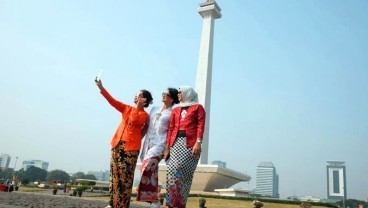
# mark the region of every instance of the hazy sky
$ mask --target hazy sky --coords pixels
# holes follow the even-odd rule
[[[368,55],[368,0],[341,1],[303,0],[299,1],[229,0],[217,0],[224,16],[216,21],[215,29],[209,152],[209,161],[220,160],[227,162],[227,167],[250,175],[253,179],[244,188],[254,188],[256,167],[261,161],[272,161],[280,177],[280,193],[282,198],[294,195],[311,195],[315,197],[326,197],[326,160],[338,160],[346,162],[348,198],[367,200],[368,194]],[[134,96],[139,89],[146,88],[153,93],[155,105],[161,105],[161,92],[167,87],[194,86],[197,67],[202,20],[196,9],[202,1],[124,1],[109,0],[101,1],[79,0],[0,0],[0,153],[6,153],[12,156],[10,167],[15,166],[15,156],[19,157],[16,170],[20,168],[23,160],[39,159],[50,162],[49,170],[60,169],[70,172],[109,170],[110,140],[120,120],[120,114],[108,104],[100,94],[93,80],[102,66],[105,70],[102,80],[107,90],[118,99],[132,105]]]

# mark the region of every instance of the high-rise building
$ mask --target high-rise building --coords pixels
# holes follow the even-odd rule
[[[341,201],[346,200],[346,196],[347,191],[346,184],[346,175],[345,162],[339,161],[327,161],[327,199],[331,201]]]
[[[226,162],[219,160],[214,160],[216,161],[212,161],[213,166],[214,165],[218,165],[218,167],[226,168]]]
[[[11,157],[7,154],[2,153],[0,156],[0,167],[1,169],[5,169],[9,168],[9,164],[10,164]]]
[[[49,164],[50,163],[40,160],[29,160],[27,161],[23,161],[22,168],[26,171],[28,168],[32,166],[40,168],[47,171]]]
[[[257,166],[256,175],[256,188],[254,192],[255,194],[259,194],[263,196],[266,196],[275,198],[279,198],[279,177],[276,172],[276,168],[274,166],[272,162],[262,162]]]
[[[88,171],[87,174],[90,174],[95,176],[98,181],[109,181],[110,171],[108,170],[104,171]]]

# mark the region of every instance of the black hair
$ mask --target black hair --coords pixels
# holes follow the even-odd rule
[[[170,96],[173,100],[174,105],[175,104],[178,104],[179,103],[178,94],[178,90],[174,88],[167,88]]]
[[[143,97],[144,98],[146,99],[146,104],[143,106],[146,108],[150,105],[153,99],[151,93],[148,91],[144,89],[141,90]]]

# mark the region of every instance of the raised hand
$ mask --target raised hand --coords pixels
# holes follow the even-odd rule
[[[98,79],[96,76],[95,81],[96,84],[100,90],[104,89],[104,87],[103,87],[101,79]]]

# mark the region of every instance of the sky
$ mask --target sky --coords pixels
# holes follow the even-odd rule
[[[256,0],[217,0],[223,17],[215,21],[210,128],[209,133],[209,162],[216,160],[225,161],[230,169],[250,175],[253,180],[236,186],[252,190],[255,186],[257,164],[264,161],[272,161],[279,176],[281,198],[296,195],[302,196],[307,195],[322,198],[327,197],[326,160],[346,161],[347,187],[348,198],[367,200],[368,196],[368,84],[368,1],[362,0],[349,1],[291,0],[276,1]],[[12,158],[10,165],[18,170],[24,160],[43,160],[49,162],[49,170],[61,169],[71,173],[79,171],[104,171],[109,169],[110,140],[122,116],[104,100],[94,82],[95,75],[103,68],[104,72],[102,81],[106,89],[117,99],[132,105],[134,96],[141,88],[152,91],[155,106],[161,106],[160,94],[168,87],[195,86],[202,23],[202,19],[197,10],[201,1],[123,1],[109,0],[102,1],[78,0],[0,0],[0,153],[9,154]]]

